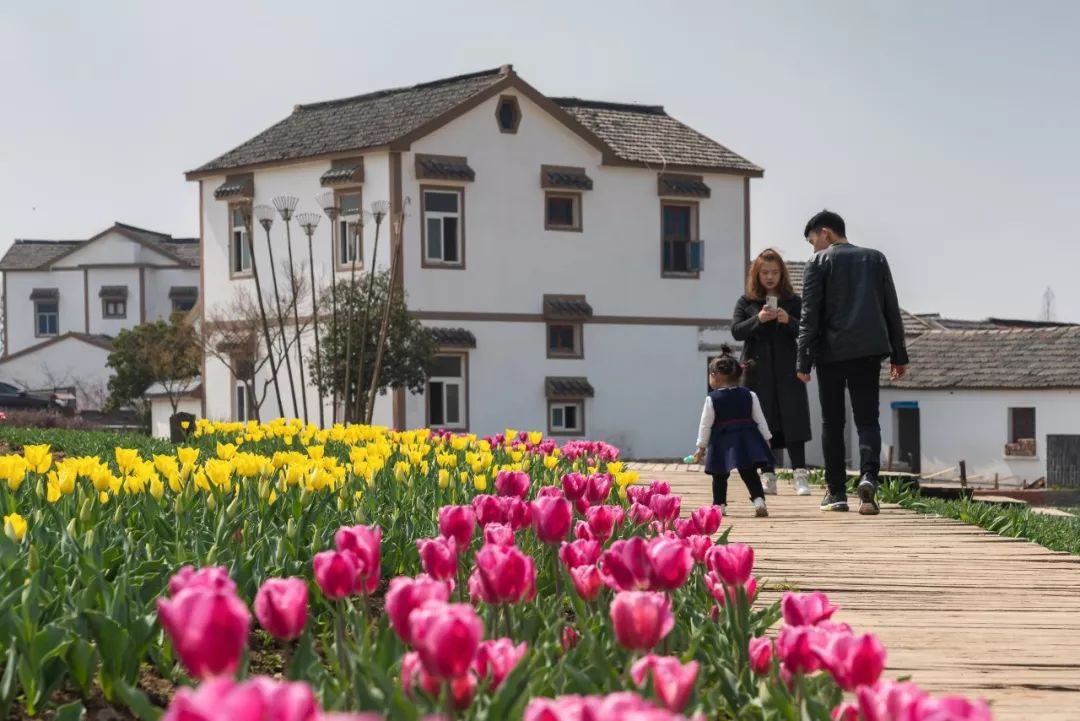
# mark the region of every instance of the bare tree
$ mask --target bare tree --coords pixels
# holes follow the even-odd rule
[[[1039,320],[1051,322],[1056,319],[1055,295],[1051,286],[1047,286],[1043,294],[1041,311]]]
[[[269,324],[270,343],[260,336],[263,331],[262,317],[257,297],[248,290],[237,289],[229,302],[215,307],[198,329],[199,342],[207,356],[216,359],[229,368],[233,376],[244,384],[254,418],[260,421],[261,407],[268,397],[274,382],[274,375],[271,371],[260,381],[259,376],[266,369],[285,370],[284,360],[310,325],[310,320],[293,312],[297,305],[303,303],[308,291],[301,274],[295,274],[293,280],[280,290],[286,324],[275,323]],[[299,316],[299,332],[288,326],[288,321]]]

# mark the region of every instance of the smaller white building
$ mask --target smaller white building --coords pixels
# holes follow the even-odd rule
[[[200,247],[198,238],[179,238],[117,222],[109,228],[85,240],[15,240],[0,261],[3,278],[3,354],[0,358],[0,380],[33,390],[73,388],[80,410],[99,410],[103,405],[112,371],[105,364],[111,348],[111,339],[122,330],[144,323],[169,318],[173,312],[191,312],[200,296]]]
[[[910,364],[905,378],[891,382],[883,369],[881,400],[883,447],[891,445],[895,467],[930,475],[953,468],[965,460],[969,480],[975,483],[992,483],[996,477],[1002,486],[1045,478],[1050,485],[1080,486],[1080,326],[957,331],[933,330],[909,340]],[[955,479],[958,471],[944,474]]]
[[[186,413],[198,418],[202,413],[203,388],[201,377],[196,377],[185,381],[152,384],[144,393],[143,397],[149,403],[151,416],[150,421],[151,433],[154,437],[167,439],[171,437],[171,419],[174,414],[172,400],[176,400],[176,414]]]

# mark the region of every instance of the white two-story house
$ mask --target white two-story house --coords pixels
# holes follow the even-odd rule
[[[85,240],[15,240],[0,261],[3,278],[4,348],[0,363],[0,381],[31,389],[75,388],[79,409],[98,410],[105,400],[107,382],[112,372],[106,365],[112,339],[123,329],[169,317],[175,311],[191,311],[197,303],[200,283],[200,255],[198,238],[178,238],[116,222],[113,226]]]
[[[664,108],[546,96],[506,67],[402,88],[296,107],[292,114],[243,144],[186,175],[200,184],[204,318],[228,304],[238,288],[253,289],[240,210],[286,194],[301,198],[297,211],[320,212],[315,195],[333,187],[342,206],[387,202],[392,216],[403,212],[403,223],[385,223],[376,265],[385,268],[398,252],[409,311],[431,329],[440,351],[425,393],[413,396],[400,389],[380,399],[374,421],[399,428],[429,426],[489,434],[511,427],[610,441],[635,458],[679,457],[692,450],[710,348],[728,336],[730,310],[743,285],[750,244],[750,179],[763,176],[761,168],[668,115]],[[242,387],[225,364],[208,357],[204,374],[206,415],[211,419],[244,418],[249,412]],[[334,249],[327,219],[315,231],[315,266],[320,285],[348,270],[347,245]],[[375,232],[370,222],[363,230],[358,263],[369,268]],[[262,279],[269,275],[263,230],[257,227],[256,262]],[[271,230],[275,261],[285,257],[285,235],[278,218]],[[306,240],[293,222],[293,249],[307,262]],[[308,387],[308,418],[317,420],[318,395]],[[276,404],[267,402],[262,416],[276,414]],[[329,399],[323,399],[325,419],[330,420]]]

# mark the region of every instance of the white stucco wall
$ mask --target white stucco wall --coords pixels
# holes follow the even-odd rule
[[[173,286],[193,286],[198,288],[200,284],[200,268],[148,268],[144,270],[145,278],[146,306],[146,321],[151,322],[161,319],[170,319],[172,312],[172,301],[169,296],[170,291]]]
[[[158,438],[171,439],[171,434],[169,421],[173,412],[171,404],[167,398],[155,398],[150,400],[151,418],[151,432],[154,437]],[[192,413],[197,418],[201,416],[201,403],[199,399],[193,398],[181,398],[176,409],[180,412]]]
[[[0,380],[10,381],[20,386],[35,389],[75,386],[78,408],[82,410],[99,410],[107,394],[107,384],[112,372],[105,366],[109,352],[102,348],[75,338],[67,338],[31,351],[25,354],[0,360]]]
[[[88,316],[89,324],[87,332],[94,334],[102,334],[115,337],[121,330],[140,324],[141,287],[139,278],[140,274],[139,268],[86,268],[87,297],[89,312]],[[105,318],[103,304],[100,294],[102,286],[127,286],[127,300],[126,315],[123,319]],[[86,318],[78,329],[83,330]]]
[[[57,288],[59,292],[59,312],[58,335],[71,331],[82,332],[85,324],[84,309],[83,274],[81,270],[62,271],[9,271],[5,272],[7,287],[7,332],[8,344],[4,352],[11,354],[40,343],[48,338],[36,337],[36,320],[34,310],[34,302],[29,299],[33,288]]]
[[[959,460],[966,460],[969,477],[981,474],[985,480],[992,480],[995,473],[1012,484],[1025,480],[1032,481],[1046,475],[1047,434],[1080,434],[1080,390],[953,390],[912,390],[882,389],[882,418],[883,444],[896,443],[895,414],[890,403],[898,401],[918,401],[920,412],[922,469],[924,474],[955,466]],[[1032,459],[1005,457],[1004,448],[1009,431],[1008,408],[1033,406],[1036,410],[1037,456]]]
[[[58,266],[65,267],[83,265],[122,264],[175,264],[173,260],[160,252],[134,241],[119,232],[112,231],[62,258],[57,262]]]

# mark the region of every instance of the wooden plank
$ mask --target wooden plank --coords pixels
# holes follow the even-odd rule
[[[840,609],[836,619],[850,623],[858,631],[876,633],[889,651],[889,676],[908,676],[932,693],[959,693],[983,697],[992,703],[997,721],[1077,720],[1080,707],[1080,557],[1048,550],[1025,540],[999,537],[957,521],[923,516],[888,505],[877,517],[819,512],[816,498],[796,496],[782,483],[781,495],[767,497],[771,517],[757,520],[744,493],[733,483],[724,527],[732,526],[731,540],[749,543],[755,548],[756,574],[766,582],[761,600],[768,603],[781,597],[776,583],[806,591],[823,590]],[[708,477],[681,467],[676,471],[652,471],[642,480],[665,479],[682,498],[684,514],[712,502]]]

